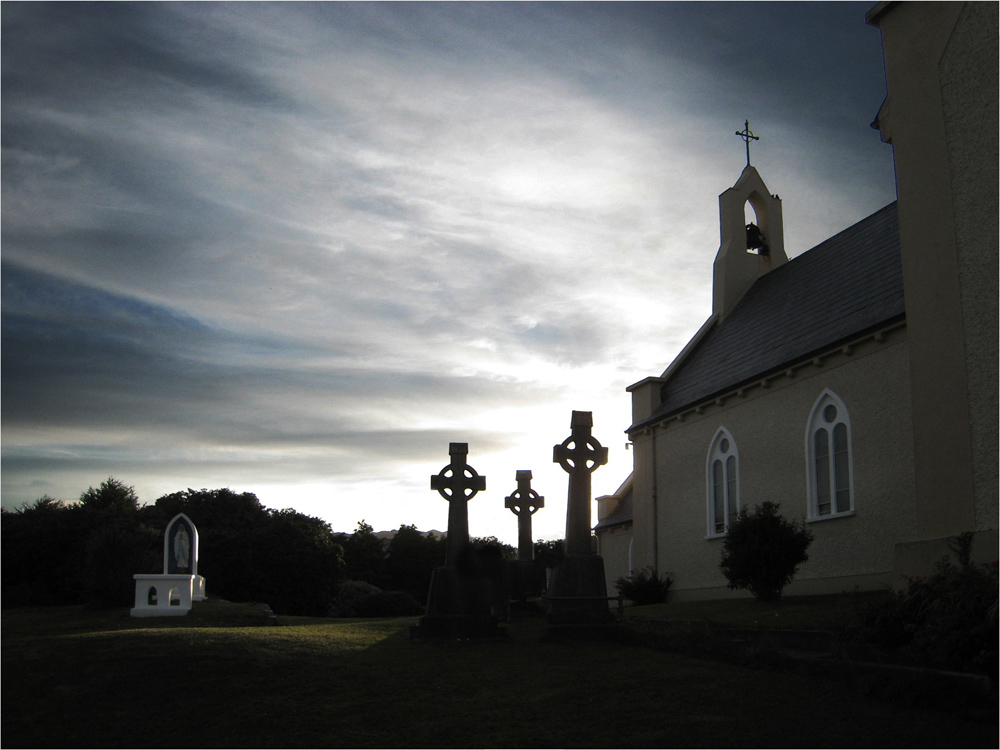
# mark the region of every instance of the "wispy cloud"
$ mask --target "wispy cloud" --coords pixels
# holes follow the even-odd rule
[[[443,526],[445,514],[426,480],[446,462],[448,441],[470,441],[472,464],[490,476],[490,492],[473,506],[473,532],[514,538],[501,501],[518,468],[532,468],[548,506],[535,520],[538,534],[560,535],[565,479],[551,463],[551,446],[568,435],[570,409],[593,409],[598,437],[612,447],[613,464],[594,476],[598,493],[612,491],[630,470],[622,432],[630,419],[626,385],[663,369],[710,312],[712,260],[718,246],[717,196],[740,174],[743,146],[733,134],[746,116],[762,136],[754,157],[771,189],[785,196],[786,248],[799,253],[892,200],[891,154],[867,126],[883,95],[877,30],[863,26],[864,4],[573,3],[475,4],[374,3],[8,4],[3,5],[3,503],[8,507],[49,492],[67,500],[112,472],[137,487],[145,501],[183,487],[227,485],[257,491],[268,505],[296,505],[348,530],[362,516],[379,526]]]

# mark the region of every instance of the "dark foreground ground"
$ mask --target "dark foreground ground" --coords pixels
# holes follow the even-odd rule
[[[404,621],[376,622],[279,618],[279,627],[259,627],[260,611],[251,606],[205,601],[188,618],[130,619],[126,610],[90,611],[80,608],[3,610],[3,747],[769,747],[998,747],[996,693],[964,706],[946,696],[885,696],[863,680],[834,679],[777,668],[757,668],[614,642],[543,642],[541,619],[512,622],[507,643],[432,644],[407,641]]]

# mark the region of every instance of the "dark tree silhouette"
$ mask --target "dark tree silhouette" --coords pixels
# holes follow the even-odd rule
[[[428,594],[432,572],[437,567],[443,565],[445,557],[445,539],[434,534],[425,535],[412,525],[402,525],[389,543],[386,558],[386,574],[391,588],[404,591],[420,602],[425,601]]]
[[[86,601],[115,606],[128,606],[134,599],[134,573],[162,573],[163,533],[169,520],[182,511],[191,518],[200,533],[199,573],[206,577],[209,596],[233,600],[266,602],[279,614],[325,615],[332,605],[336,588],[343,575],[343,552],[326,522],[292,510],[268,511],[252,493],[236,493],[229,489],[186,491],[163,496],[154,505],[141,507],[132,488],[112,478],[82,494],[79,503],[67,505],[46,496],[14,512],[2,512],[3,606],[34,604],[78,604]]]
[[[380,588],[386,588],[388,583],[386,572],[386,549],[381,540],[375,536],[373,528],[363,520],[358,523],[356,530],[350,535],[338,535],[338,541],[343,545],[345,560],[345,574],[347,579],[364,581]]]
[[[89,510],[128,513],[133,513],[139,509],[140,503],[133,487],[126,485],[113,477],[110,477],[96,489],[92,487],[80,495],[80,505]]]

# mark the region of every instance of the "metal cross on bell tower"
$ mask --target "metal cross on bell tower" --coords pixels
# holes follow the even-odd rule
[[[735,134],[743,139],[746,145],[746,152],[747,166],[750,166],[750,158],[749,145],[751,141],[759,140],[759,137],[753,134],[749,129],[748,120],[745,120],[745,127],[743,131],[736,131]]]

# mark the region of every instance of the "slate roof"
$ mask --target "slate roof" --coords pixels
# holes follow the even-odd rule
[[[651,417],[632,427],[647,424],[782,369],[905,315],[897,213],[894,202],[758,279],[723,322],[712,326],[670,375],[663,388],[661,405]]]

